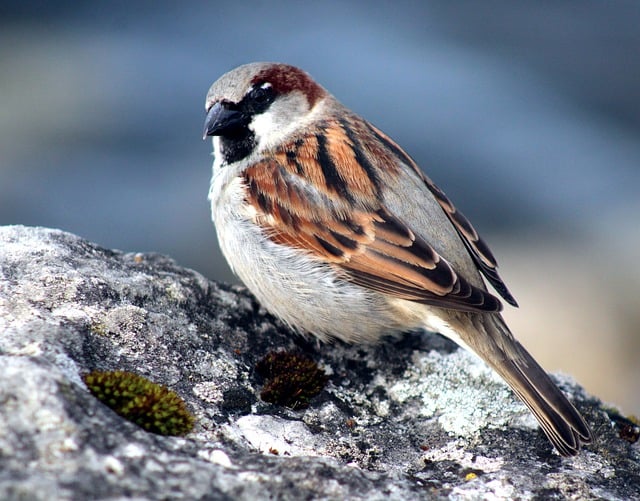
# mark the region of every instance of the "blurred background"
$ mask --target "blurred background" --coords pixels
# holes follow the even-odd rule
[[[304,68],[339,99],[394,137],[447,193],[487,239],[500,262],[502,275],[522,307],[505,312],[514,332],[548,370],[570,374],[592,392],[628,413],[640,414],[640,60],[640,3],[635,0],[566,2],[430,1],[359,2],[346,0],[318,2],[202,2],[136,1],[85,2],[26,0],[0,3],[0,224],[36,225],[66,229],[106,247],[132,251],[158,251],[214,280],[234,281],[218,251],[207,200],[212,159],[210,141],[203,142],[204,98],[211,83],[224,72],[245,62],[264,60],[288,62]]]

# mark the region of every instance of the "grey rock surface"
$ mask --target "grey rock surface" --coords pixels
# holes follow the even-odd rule
[[[640,498],[640,446],[621,438],[615,410],[607,408],[567,378],[555,377],[593,427],[597,440],[574,459],[562,459],[553,450],[529,413],[485,365],[440,336],[417,332],[373,346],[322,345],[295,335],[265,312],[244,289],[215,283],[161,255],[124,253],[103,249],[69,233],[50,229],[9,226],[0,228],[0,499],[341,499],[506,498],[535,499],[588,498],[627,499]],[[94,369],[132,371],[171,388],[184,398],[197,420],[195,430],[184,437],[166,437],[149,433],[114,413],[89,393],[80,376]],[[255,370],[256,363],[273,349],[303,352],[318,362],[330,376],[328,384],[307,409],[295,411],[260,400],[262,380]]]

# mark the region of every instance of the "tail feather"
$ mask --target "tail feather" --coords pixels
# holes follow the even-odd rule
[[[580,414],[564,395],[544,370],[512,335],[500,315],[471,315],[473,329],[463,329],[466,335],[460,335],[463,342],[489,364],[505,381],[535,416],[546,435],[562,456],[573,456],[579,452],[581,444],[586,444],[592,442],[592,435],[588,426]],[[481,332],[486,336],[478,336]]]
[[[590,443],[592,439],[590,429],[580,414],[559,389],[545,372],[522,346],[518,343],[522,356],[521,360],[506,360],[500,369],[494,368],[505,380],[516,394],[534,414],[548,438],[562,456],[572,456],[578,453],[582,443]]]

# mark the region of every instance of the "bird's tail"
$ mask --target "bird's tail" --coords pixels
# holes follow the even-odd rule
[[[472,314],[465,317],[473,322],[473,333],[464,328],[459,330],[469,333],[460,337],[468,347],[488,363],[505,381],[536,417],[546,435],[561,455],[572,456],[577,454],[581,445],[592,442],[591,431],[581,415],[568,400],[544,370],[512,335],[501,316],[497,314]],[[487,334],[479,337],[479,333]]]

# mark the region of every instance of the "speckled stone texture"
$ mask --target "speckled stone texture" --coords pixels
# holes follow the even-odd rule
[[[616,413],[563,376],[555,378],[592,425],[597,441],[575,458],[562,459],[553,450],[527,410],[481,362],[435,334],[415,333],[374,346],[323,345],[297,336],[264,312],[245,289],[214,283],[160,255],[122,253],[101,248],[78,237],[57,230],[13,226],[0,228],[0,499],[95,499],[131,497],[143,499],[338,499],[510,498],[531,499],[591,498],[640,499],[640,446],[621,438]],[[91,369],[132,371],[169,387],[184,398],[197,419],[195,430],[185,437],[163,437],[146,432],[112,412],[88,392],[80,377]],[[272,350],[299,351],[316,360],[330,376],[328,384],[307,409],[295,411],[266,403],[259,398],[263,382],[255,369],[256,362]]]

